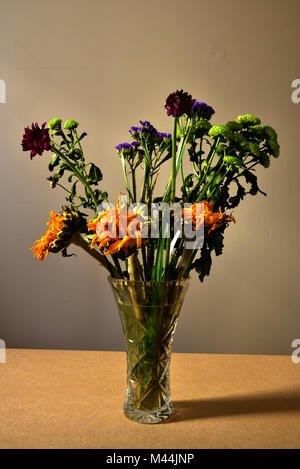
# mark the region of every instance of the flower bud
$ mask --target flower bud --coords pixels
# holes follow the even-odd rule
[[[213,126],[212,126],[208,133],[210,137],[214,138],[221,137],[221,136],[228,137],[231,132],[227,126],[225,125],[215,125]]]
[[[48,124],[48,127],[51,131],[56,130],[60,130],[62,121],[62,119],[58,118],[52,118]]]
[[[261,122],[261,120],[256,116],[249,114],[245,114],[247,115],[242,115],[237,117],[236,120],[239,123],[243,125],[243,127],[246,127],[255,125],[259,125]]]
[[[230,165],[237,166],[241,166],[242,164],[241,160],[239,158],[232,156],[225,156],[223,159],[225,163]]]
[[[79,123],[77,121],[73,120],[69,120],[67,121],[66,121],[64,125],[64,129],[68,130],[72,130],[76,129],[79,125]]]

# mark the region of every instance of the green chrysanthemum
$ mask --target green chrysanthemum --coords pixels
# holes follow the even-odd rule
[[[247,139],[241,134],[237,132],[233,132],[231,141],[232,140],[235,144],[237,144],[241,146],[245,146],[247,143]]]
[[[249,152],[254,156],[259,157],[261,152],[260,153],[260,148],[258,143],[253,142],[249,142],[248,145]]]
[[[229,129],[233,131],[237,131],[242,129],[242,125],[236,121],[230,121],[226,123],[226,125]]]
[[[196,137],[201,137],[199,136],[207,135],[212,126],[209,121],[205,120],[200,120],[195,123],[195,133]]]
[[[73,120],[69,120],[67,121],[66,121],[64,125],[64,129],[68,130],[72,130],[76,129],[79,125],[79,123],[77,121]]]
[[[265,135],[266,136],[268,140],[272,140],[277,141],[277,134],[275,130],[270,126],[264,126],[263,128]]]
[[[61,129],[61,127],[62,119],[58,118],[55,118],[51,119],[48,125],[49,130],[54,134],[58,133]]]
[[[231,133],[230,129],[225,125],[216,125],[212,126],[208,133],[210,137],[215,138],[222,137],[229,137]]]
[[[248,130],[251,135],[259,139],[263,139],[265,137],[265,133],[264,128],[260,125],[254,125],[249,128],[249,130]]]
[[[225,156],[223,159],[226,164],[234,166],[239,166],[239,168],[242,164],[242,162],[238,157],[230,156]]]
[[[272,156],[276,158],[279,157],[280,151],[280,146],[277,141],[273,140],[269,140],[267,143],[267,147],[268,147]]]
[[[260,161],[261,165],[265,168],[268,168],[270,165],[270,157],[267,153],[263,152],[264,153],[261,153],[260,157]]]
[[[245,114],[247,115],[241,115],[236,118],[236,121],[241,124],[245,127],[251,126],[258,125],[261,123],[261,120],[256,116],[249,114]]]
[[[194,137],[199,138],[205,136],[206,134],[207,136],[209,131],[212,126],[208,120],[199,120],[201,121],[194,122],[191,130],[189,136],[188,142],[192,144],[193,138]],[[184,136],[184,129],[183,131],[178,128],[177,129],[177,137],[180,138]]]
[[[228,149],[228,145],[224,144],[221,144],[217,146],[216,151],[219,154],[225,155],[224,154],[227,150]]]

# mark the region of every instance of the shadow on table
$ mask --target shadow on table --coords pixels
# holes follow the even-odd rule
[[[282,412],[300,412],[300,386],[292,390],[279,390],[272,392],[265,392],[225,397],[196,399],[194,400],[174,401],[174,414],[169,423],[174,422],[197,419],[211,418],[225,416],[230,416],[246,414]]]

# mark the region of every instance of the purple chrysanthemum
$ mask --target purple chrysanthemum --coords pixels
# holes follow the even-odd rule
[[[201,118],[209,120],[214,113],[215,113],[214,109],[210,106],[203,102],[195,101],[195,102],[192,108],[193,112],[197,113],[197,115]]]
[[[195,99],[193,99],[191,95],[181,89],[174,92],[169,95],[166,100],[164,106],[167,110],[168,116],[179,117],[186,113],[190,118],[193,105],[195,103]]]
[[[31,129],[29,126],[23,130],[25,131],[22,141],[22,145],[23,151],[31,151],[30,156],[31,160],[36,154],[42,155],[43,151],[49,151],[51,148],[49,133],[49,129],[45,127],[47,122],[44,122],[40,128],[38,123],[32,123]]]

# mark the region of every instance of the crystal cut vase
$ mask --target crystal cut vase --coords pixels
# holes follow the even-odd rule
[[[189,280],[180,280],[157,282],[124,280],[109,278],[117,304],[125,337],[127,357],[127,386],[124,407],[124,413],[131,420],[142,423],[159,423],[169,418],[172,413],[172,407],[170,391],[170,361],[173,338],[178,318]]]

